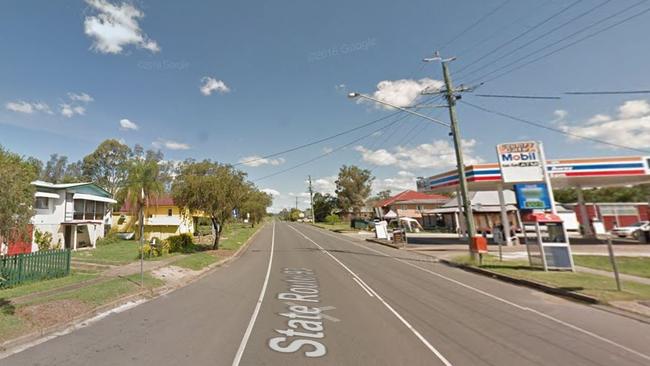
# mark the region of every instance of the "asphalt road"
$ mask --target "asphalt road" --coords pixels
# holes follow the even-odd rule
[[[191,285],[126,311],[111,315],[84,328],[37,345],[0,361],[2,365],[290,365],[297,364],[338,365],[650,365],[650,325],[593,307],[575,303],[438,264],[419,254],[395,250],[305,225],[278,223],[267,225],[241,257]]]

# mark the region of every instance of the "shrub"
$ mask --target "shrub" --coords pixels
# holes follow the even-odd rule
[[[114,233],[110,233],[104,237],[97,240],[97,246],[101,246],[113,244],[120,241],[119,237]]]
[[[188,234],[179,234],[181,235],[171,236],[165,241],[168,243],[169,253],[181,252],[185,253],[193,251],[194,247],[192,236]]]
[[[328,224],[332,225],[336,224],[340,222],[340,218],[336,215],[332,214],[325,217],[325,222]]]
[[[144,244],[139,251],[138,257],[142,256],[145,257],[150,257],[152,254],[152,248],[150,244]]]
[[[43,232],[37,229],[36,229],[34,233],[34,240],[38,247],[39,251],[49,250],[52,249],[52,240],[53,238],[52,233],[48,232]]]

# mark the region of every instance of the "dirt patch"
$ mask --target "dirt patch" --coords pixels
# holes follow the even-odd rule
[[[79,300],[65,299],[45,303],[25,306],[19,308],[16,312],[17,315],[31,323],[35,327],[42,328],[65,322],[71,321],[74,317],[89,311],[90,307]]]
[[[172,285],[180,284],[187,278],[195,275],[200,271],[194,271],[192,270],[171,265],[154,270],[151,272],[152,276],[162,280],[167,284],[174,284]]]
[[[221,258],[226,258],[232,256],[236,251],[237,250],[225,249],[220,249],[213,251],[209,251],[208,253],[214,256]]]

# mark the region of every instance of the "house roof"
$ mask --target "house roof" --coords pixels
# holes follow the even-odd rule
[[[375,206],[378,207],[384,207],[389,206],[397,202],[410,201],[409,203],[421,203],[420,200],[442,200],[447,201],[448,197],[441,195],[424,193],[411,190],[406,190],[402,192],[387,199],[378,202]]]
[[[163,196],[157,197],[151,200],[150,199],[149,205],[152,206],[175,206],[174,199],[170,196],[167,195]],[[131,211],[131,207],[130,202],[126,201],[120,209],[120,212],[129,212]]]
[[[38,188],[42,188],[54,190],[61,189],[75,188],[79,187],[90,186],[90,189],[102,194],[107,197],[112,197],[112,195],[105,189],[95,183],[91,182],[64,183],[52,183],[40,180],[37,180],[30,183]]]
[[[469,199],[473,207],[488,206],[495,206],[499,207],[500,205],[497,191],[478,191],[476,192],[469,192]],[[514,192],[509,190],[504,190],[504,199],[506,205],[516,205],[516,200]],[[459,199],[455,197],[450,199],[442,206],[443,208],[450,207],[457,207]],[[462,199],[459,200],[462,202]]]

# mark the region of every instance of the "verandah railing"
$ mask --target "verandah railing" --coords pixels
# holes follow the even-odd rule
[[[60,277],[68,275],[70,271],[71,250],[67,249],[55,250],[42,251],[26,254],[20,254],[0,257],[0,288],[5,287],[10,287],[25,282],[41,280],[49,278]]]

